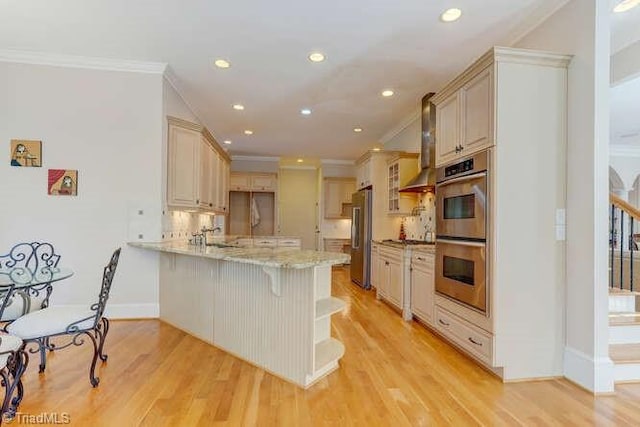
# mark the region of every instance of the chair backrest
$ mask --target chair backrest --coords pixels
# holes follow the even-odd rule
[[[19,276],[24,276],[20,281],[29,282],[31,277],[46,271],[57,266],[60,259],[60,255],[56,253],[52,244],[45,242],[35,242],[27,243],[25,242],[17,244],[10,250],[8,254],[0,256],[0,273],[10,274],[17,278]]]
[[[91,310],[96,311],[96,318],[95,322],[99,321],[103,315],[110,292],[112,282],[120,256],[121,248],[119,248],[114,251],[108,264],[104,268],[102,283],[100,292],[98,298],[98,302],[91,306]]]

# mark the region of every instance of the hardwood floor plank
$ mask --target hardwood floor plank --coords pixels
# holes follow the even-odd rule
[[[376,300],[373,292],[365,291],[350,283],[348,269],[333,269],[333,293],[347,302],[346,311],[333,316],[332,335],[344,342],[346,350],[339,369],[307,390],[301,389],[157,320],[114,321],[107,341],[108,363],[98,365],[100,387],[93,389],[87,380],[92,346],[73,347],[49,354],[46,374],[38,375],[36,355],[32,355],[29,368],[24,378],[25,397],[20,408],[21,413],[68,412],[73,426],[195,426],[283,426],[420,426],[424,425],[539,426],[636,426],[640,424],[640,384],[618,384],[616,396],[594,397],[564,379],[504,384],[440,338],[415,322],[406,322],[386,304]]]

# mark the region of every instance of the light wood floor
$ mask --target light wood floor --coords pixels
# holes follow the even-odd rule
[[[69,413],[73,425],[92,426],[290,425],[295,426],[325,425],[394,426],[487,425],[640,426],[640,384],[619,385],[615,396],[595,397],[564,380],[504,384],[415,322],[406,323],[387,306],[376,300],[372,292],[366,292],[351,284],[346,269],[334,270],[333,294],[348,301],[347,312],[333,316],[333,335],[345,343],[346,352],[338,370],[307,391],[298,388],[159,321],[113,321],[106,348],[110,358],[99,370],[101,385],[93,390],[86,373],[91,352],[89,345],[65,350],[50,356],[46,374],[38,375],[35,354],[25,377],[25,397],[20,409],[23,413],[36,414],[55,411]]]

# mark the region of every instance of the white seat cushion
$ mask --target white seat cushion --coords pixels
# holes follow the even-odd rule
[[[44,292],[38,296],[33,296],[22,290],[17,290],[11,297],[1,317],[0,321],[7,321],[16,319],[24,315],[41,309],[44,300],[46,296]]]
[[[96,312],[86,308],[68,307],[49,307],[44,309],[30,313],[17,319],[7,327],[8,332],[21,338],[24,340],[53,335],[66,333],[68,326],[73,323],[91,316],[91,318],[82,322],[77,325],[79,329],[87,329],[92,328]]]
[[[9,354],[8,352],[17,350],[22,345],[23,341],[18,337],[13,335],[5,334],[0,334],[0,370],[6,366],[8,360]]]

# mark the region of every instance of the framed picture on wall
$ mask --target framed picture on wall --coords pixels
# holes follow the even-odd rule
[[[42,167],[42,142],[33,140],[11,140],[11,160],[10,162],[11,166],[22,167]]]
[[[77,187],[78,171],[76,170],[48,169],[48,195],[62,195],[77,196]]]

